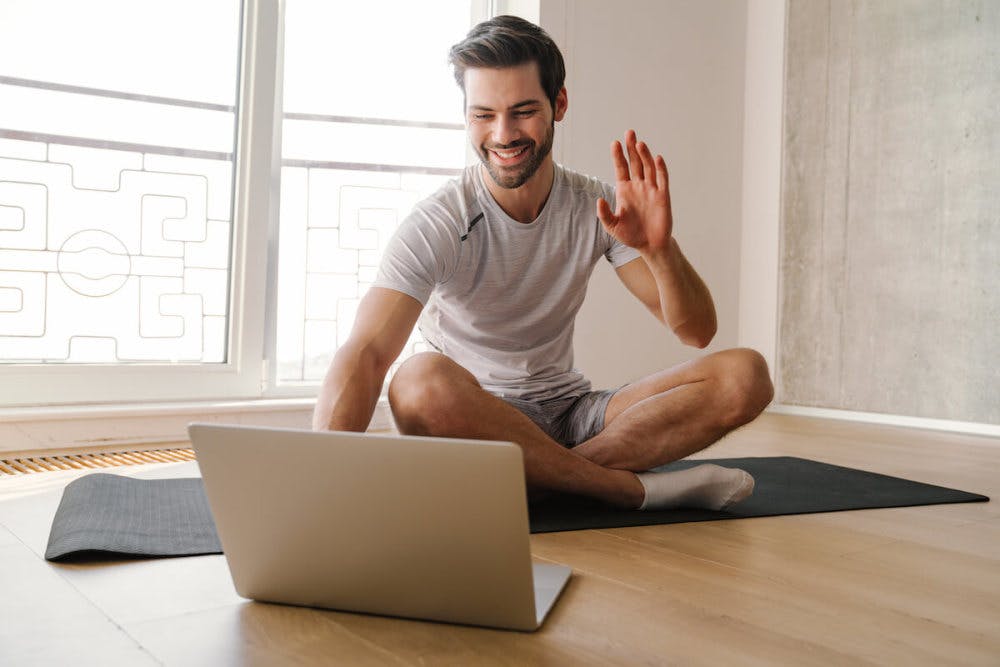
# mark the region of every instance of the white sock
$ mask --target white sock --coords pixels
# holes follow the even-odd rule
[[[740,469],[722,467],[714,464],[702,464],[692,468],[676,471],[636,473],[645,490],[645,498],[639,509],[646,510],[670,509],[683,507],[719,510],[726,509],[750,496],[754,488],[754,480],[752,476]]]

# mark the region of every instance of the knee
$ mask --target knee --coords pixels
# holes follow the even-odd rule
[[[772,400],[774,392],[767,363],[761,354],[751,349],[741,348],[724,351],[717,355],[718,369],[716,375],[720,388],[720,395],[724,424],[729,428],[736,428],[750,422],[758,416]]]
[[[478,387],[478,381],[463,368],[444,355],[434,352],[415,354],[405,361],[395,373],[389,385],[388,396],[392,413],[398,428],[402,433],[422,435],[446,435],[447,428],[444,422],[448,416],[458,413],[464,386],[471,382]]]

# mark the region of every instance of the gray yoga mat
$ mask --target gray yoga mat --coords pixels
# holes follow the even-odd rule
[[[677,509],[653,512],[620,510],[586,498],[571,496],[552,497],[529,506],[531,532],[536,533],[837,511],[936,504],[987,501],[987,496],[794,457],[756,457],[674,462],[658,469],[663,470],[681,469],[707,462],[747,470],[756,480],[754,495],[727,511]],[[96,472],[67,484],[53,522],[45,557],[50,560],[119,556],[180,556],[222,552],[200,478],[144,480]]]
[[[222,551],[201,478],[158,479],[146,480],[105,473],[93,473],[74,480],[66,486],[53,520],[45,556],[49,561],[71,557],[81,559],[105,558],[112,555],[137,557],[182,556],[218,553]]]
[[[572,530],[649,525],[894,507],[989,501],[987,496],[870,472],[793,457],[750,457],[706,460],[684,460],[661,466],[657,470],[680,470],[704,463],[744,469],[755,478],[755,488],[751,497],[725,511],[682,509],[656,511],[618,510],[587,498],[564,496],[551,498],[532,505],[530,511],[532,532],[554,532]]]

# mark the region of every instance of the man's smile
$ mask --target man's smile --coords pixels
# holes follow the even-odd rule
[[[524,144],[522,145],[504,149],[496,148],[489,148],[485,149],[494,157],[492,161],[496,163],[500,166],[513,166],[521,162],[524,157],[529,154],[528,150],[531,144]]]

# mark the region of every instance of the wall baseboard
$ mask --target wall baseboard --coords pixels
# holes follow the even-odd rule
[[[315,399],[308,398],[220,401],[124,405],[54,406],[0,410],[0,452],[6,454],[61,450],[142,448],[148,449],[150,445],[187,442],[186,426],[192,422],[220,423],[295,428],[310,428]],[[369,430],[390,431],[395,429],[388,403],[383,400],[377,405]]]
[[[815,407],[779,404],[768,407],[767,411],[776,414],[823,418],[915,428],[1000,438],[1000,425],[987,424],[874,413]]]
[[[251,401],[229,401],[139,405],[44,407],[0,411],[0,451],[5,454],[63,450],[117,449],[135,447],[146,449],[158,444],[187,442],[186,426],[192,422],[225,423],[293,428],[310,428],[314,399],[272,399]],[[1000,425],[974,423],[803,406],[776,404],[767,408],[770,413],[907,427],[1000,438]],[[387,402],[383,398],[377,406],[368,431],[393,432],[396,428]]]

